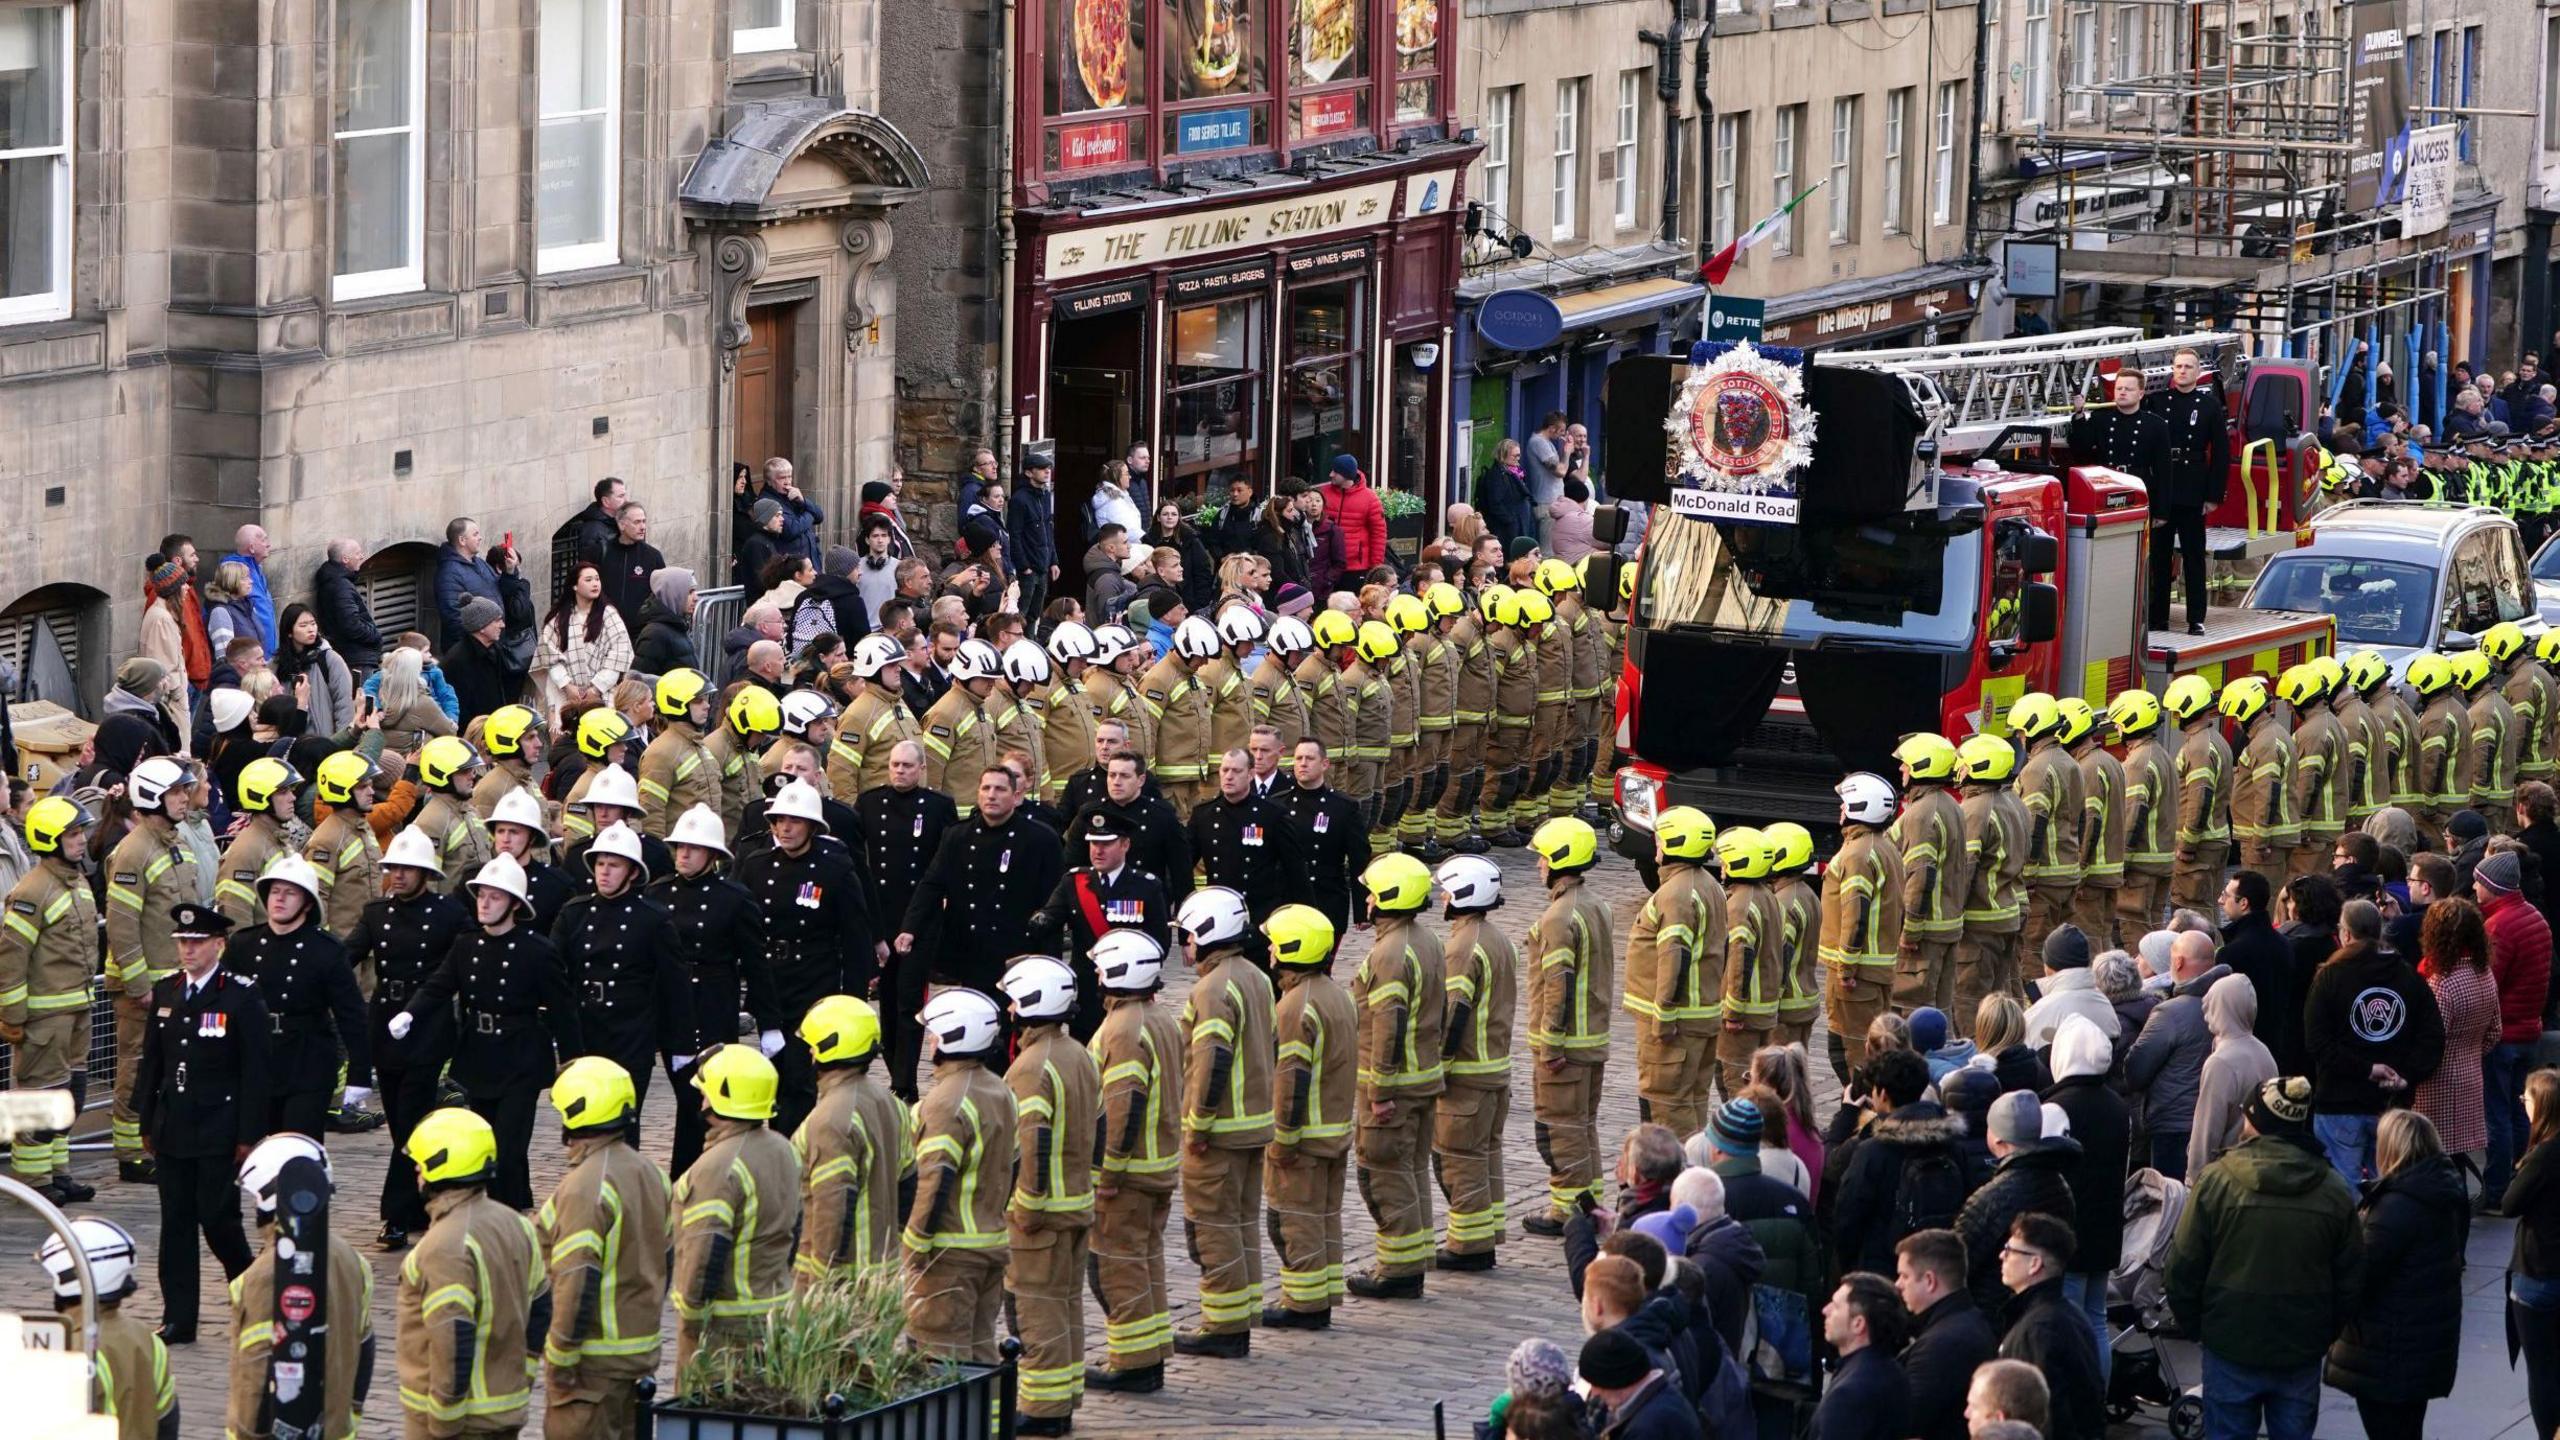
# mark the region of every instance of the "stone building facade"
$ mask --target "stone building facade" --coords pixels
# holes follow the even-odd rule
[[[848,534],[859,482],[889,458],[897,311],[885,261],[898,206],[925,184],[923,157],[878,114],[877,0],[277,0],[272,5],[0,1],[0,108],[17,118],[0,221],[0,629],[0,659],[26,659],[40,626],[72,656],[82,698],[94,702],[138,627],[142,562],[168,530],[194,533],[209,563],[243,522],[269,529],[278,606],[303,595],[331,537],[363,539],[378,609],[433,630],[433,606],[415,603],[449,517],[475,515],[492,543],[511,534],[547,595],[552,536],[604,475],[620,475],[651,507],[654,544],[712,585],[724,580],[730,461],[789,455],[806,490]]]

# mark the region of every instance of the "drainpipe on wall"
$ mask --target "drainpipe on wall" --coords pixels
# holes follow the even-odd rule
[[[1969,256],[1978,254],[1979,225],[1975,200],[1981,188],[1980,176],[1983,127],[1986,107],[1987,52],[1992,39],[1987,0],[1976,0],[1977,41],[1971,76],[1972,119],[1965,201],[1964,253]]]
[[[1703,269],[1717,247],[1713,229],[1712,209],[1715,180],[1714,137],[1716,110],[1712,97],[1710,56],[1715,20],[1711,6],[1700,28],[1694,72],[1694,89],[1699,111],[1699,182],[1700,228],[1695,249],[1698,265]],[[1705,321],[1700,320],[1702,338]]]
[[[992,283],[999,324],[999,344],[995,368],[995,434],[989,437],[1003,467],[1010,470],[1017,448],[1013,407],[1014,342],[1013,277],[1016,258],[1016,236],[1013,221],[1014,92],[1009,83],[1013,0],[989,0],[988,80],[995,123],[994,174],[988,188],[988,253],[994,257]]]

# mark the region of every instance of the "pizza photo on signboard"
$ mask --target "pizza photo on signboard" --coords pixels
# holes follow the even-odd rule
[[[1114,109],[1130,103],[1131,43],[1131,0],[1065,0],[1069,10],[1072,63],[1083,103],[1069,107],[1074,110]]]

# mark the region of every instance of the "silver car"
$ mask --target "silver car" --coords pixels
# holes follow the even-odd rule
[[[2312,520],[2310,543],[2270,558],[2243,603],[2258,608],[2326,612],[2336,617],[2340,653],[2371,648],[2390,662],[2396,675],[2410,655],[2445,646],[2450,636],[2474,637],[2496,623],[2513,622],[2537,637],[2547,626],[2517,527],[2507,515],[2486,505],[2440,506],[2381,500],[2353,500],[2325,509]]]

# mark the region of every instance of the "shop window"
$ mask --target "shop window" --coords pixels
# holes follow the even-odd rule
[[[1365,358],[1367,283],[1356,275],[1294,285],[1287,294],[1287,369],[1282,389],[1285,474],[1320,483],[1336,453],[1366,454],[1367,406],[1371,379]]]
[[[333,150],[336,266],[331,295],[339,301],[414,291],[423,287],[424,0],[336,0]]]
[[[1397,72],[1394,118],[1399,125],[1432,122],[1440,117],[1440,76],[1445,68],[1441,52],[1442,12],[1439,0],[1388,0],[1394,20]]]
[[[1388,482],[1394,487],[1431,499],[1432,478],[1439,473],[1434,458],[1441,431],[1439,389],[1441,384],[1440,345],[1435,339],[1397,345],[1391,382],[1392,444]]]
[[[1163,55],[1163,93],[1168,111],[1163,132],[1166,158],[1179,160],[1268,145],[1270,116],[1263,8],[1280,0],[1169,0]]]
[[[67,318],[71,309],[71,178],[73,15],[68,6],[0,7],[0,324]]]
[[[1288,129],[1291,143],[1325,140],[1368,129],[1370,51],[1365,0],[1290,0],[1295,20],[1289,31],[1289,82],[1296,92],[1290,102]]]
[[[1191,281],[1177,279],[1169,315],[1167,391],[1159,467],[1164,479],[1163,496],[1191,499],[1222,492],[1228,481],[1240,477],[1258,483],[1261,469],[1263,358],[1266,352],[1266,301],[1261,294],[1225,296],[1196,304],[1179,304],[1180,292]]]

